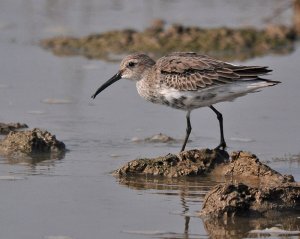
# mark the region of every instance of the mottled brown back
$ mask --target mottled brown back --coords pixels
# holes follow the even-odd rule
[[[197,90],[216,85],[220,85],[230,83],[234,81],[243,80],[258,79],[260,75],[264,75],[271,71],[268,67],[262,66],[248,66],[234,65],[203,55],[191,52],[184,53],[173,53],[163,57],[158,60],[154,69],[156,76],[156,80],[159,80],[160,84],[177,90],[186,91],[190,91]]]

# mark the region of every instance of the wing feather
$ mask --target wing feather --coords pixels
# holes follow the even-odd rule
[[[228,84],[237,81],[253,79],[259,78],[260,75],[264,75],[272,71],[265,66],[249,66],[235,65],[212,58],[208,56],[190,52],[185,53],[173,53],[159,59],[156,63],[155,71],[156,73],[156,79],[158,79],[161,85],[165,85],[168,87],[183,91],[194,91],[220,84]]]

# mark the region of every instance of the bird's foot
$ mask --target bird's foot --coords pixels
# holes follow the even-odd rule
[[[222,142],[214,149],[220,149],[225,150],[225,149],[227,146],[225,142],[226,141]]]

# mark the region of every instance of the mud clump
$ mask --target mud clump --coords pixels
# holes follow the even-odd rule
[[[294,182],[294,179],[292,175],[283,175],[264,164],[260,162],[256,155],[249,152],[240,151],[238,152],[232,152],[230,156],[231,156],[231,160],[229,164],[222,168],[219,168],[220,171],[215,173],[223,175],[233,181],[245,183],[245,184],[255,186],[253,187],[264,185],[272,185],[270,184],[276,185],[288,182]]]
[[[193,150],[181,152],[179,155],[169,154],[165,156],[152,159],[139,159],[131,161],[119,169],[116,170],[112,173],[117,176],[142,175],[162,176],[169,177],[195,176],[199,175],[203,175],[210,172],[218,164],[224,163],[230,158],[226,151],[218,150],[202,149],[204,150]]]
[[[158,134],[153,135],[149,137],[147,137],[143,139],[137,137],[133,137],[131,140],[132,142],[139,143],[145,142],[148,143],[169,143],[169,144],[181,141],[173,138],[167,135],[162,133],[158,133]]]
[[[13,155],[26,154],[31,155],[29,154],[46,153],[59,153],[65,151],[65,144],[62,142],[57,140],[56,137],[47,131],[35,128],[35,129],[31,130],[16,132],[10,132],[0,143],[0,153],[3,155],[8,155],[12,156]]]
[[[229,156],[226,151],[205,149],[199,150],[183,151],[177,155],[171,154],[161,157],[150,159],[138,159],[129,162],[122,167],[114,171],[113,174],[121,179],[136,176],[146,176],[174,178],[194,176],[208,176],[212,177],[217,181],[223,181],[224,183],[218,184],[209,191],[205,197],[204,203],[200,215],[219,218],[239,216],[266,216],[281,212],[300,210],[300,184],[294,181],[293,175],[283,175],[264,164],[260,162],[256,155],[246,152],[234,152]]]
[[[6,135],[12,131],[17,131],[15,130],[27,128],[29,127],[25,124],[19,123],[1,123],[0,121],[0,134]]]
[[[242,183],[232,184],[220,184],[214,187],[206,196],[202,210],[200,214],[203,216],[221,217],[246,216],[267,216],[275,212],[277,213],[281,211],[285,212],[288,210],[295,212],[296,210],[300,210],[300,185],[296,183],[292,183],[280,184],[276,186],[264,186],[259,188],[255,187],[252,187]]]
[[[160,133],[155,135],[154,135],[150,137],[145,138],[145,142],[156,143],[170,143],[175,142],[177,141],[173,138],[167,135]]]
[[[268,216],[280,212],[300,210],[300,184],[295,182],[292,175],[283,175],[260,162],[256,156],[247,152],[233,152],[231,155],[231,162],[219,171],[219,173],[223,173],[226,177],[230,176],[230,181],[218,185],[211,189],[205,197],[203,207],[200,213],[201,216],[219,217],[248,216]]]
[[[294,28],[298,36],[300,36],[300,1],[298,0],[294,0],[293,3],[294,12],[293,16],[293,20]]]
[[[242,60],[256,56],[273,53],[285,54],[292,51],[296,35],[294,29],[282,26],[269,26],[265,29],[259,30],[250,27],[238,28],[231,28],[223,27],[208,29],[198,27],[184,26],[176,23],[167,28],[162,20],[155,20],[151,25],[143,31],[138,31],[130,29],[110,31],[99,34],[94,34],[81,38],[62,36],[42,40],[40,44],[43,48],[51,50],[54,54],[64,56],[81,55],[90,58],[104,59],[109,60],[112,54],[116,55],[137,52],[145,52],[155,57],[158,57],[174,51],[192,51],[199,52],[227,60]]]

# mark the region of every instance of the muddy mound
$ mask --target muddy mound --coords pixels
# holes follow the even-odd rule
[[[290,210],[294,212],[300,209],[300,184],[293,183],[279,184],[276,186],[265,186],[258,188],[248,186],[242,183],[233,184],[229,183],[230,184],[221,184],[216,186],[206,195],[203,207],[201,213],[202,216],[224,217],[243,216],[268,216],[270,213]]]
[[[94,58],[110,60],[113,55],[122,55],[134,52],[144,52],[156,57],[158,57],[174,51],[193,51],[228,60],[241,60],[271,53],[287,53],[291,51],[296,37],[294,29],[282,26],[269,26],[265,29],[259,30],[251,27],[237,28],[232,28],[222,27],[209,29],[191,26],[184,26],[177,23],[167,27],[162,20],[157,19],[151,25],[143,31],[138,31],[131,29],[118,30],[95,34],[79,38],[74,37],[60,36],[48,39],[44,39],[40,43],[43,48],[50,50],[55,54],[63,56],[80,55],[90,58]]]
[[[293,177],[282,175],[278,172],[272,169],[266,165],[261,163],[255,155],[248,152],[233,152],[230,156],[226,151],[215,149],[203,149],[199,150],[195,149],[179,153],[178,155],[170,154],[151,159],[147,158],[132,160],[113,172],[114,175],[119,176],[145,175],[173,177],[191,176],[210,175],[221,179],[242,182],[246,182],[249,184],[257,185],[259,183],[265,184],[289,182],[293,181]]]
[[[177,155],[171,154],[161,157],[149,159],[137,159],[129,162],[112,173],[120,178],[120,182],[134,188],[135,183],[132,177],[140,178],[143,176],[147,178],[152,177],[160,177],[175,178],[195,176],[208,176],[212,177],[217,181],[222,181],[224,182],[213,187],[206,195],[200,215],[219,218],[239,216],[267,216],[275,212],[300,211],[300,184],[295,182],[292,175],[283,175],[264,164],[260,162],[256,155],[244,151],[234,152],[229,156],[226,151],[218,150],[203,149],[201,150],[193,150],[181,152]]]
[[[1,123],[0,121],[0,134],[4,134],[5,135],[12,131],[17,131],[15,130],[27,128],[29,127],[25,124],[19,123]]]
[[[204,150],[193,150],[181,152],[179,155],[169,154],[165,156],[151,159],[139,159],[131,161],[126,164],[112,173],[117,176],[136,175],[146,175],[159,176],[172,177],[193,176],[202,175],[209,172],[218,164],[224,163],[230,158],[226,151],[218,150],[202,149]]]
[[[47,131],[35,128],[36,129],[31,130],[16,132],[10,132],[0,143],[0,153],[6,155],[13,155],[17,153],[31,154],[40,153],[56,153],[65,151],[65,144],[62,142],[57,140],[56,137]]]
[[[169,143],[176,142],[176,139],[173,138],[167,135],[160,133],[155,135],[154,135],[150,137],[145,138],[144,142],[157,143]]]
[[[231,161],[218,172],[223,173],[227,179],[226,183],[217,185],[209,191],[205,197],[203,207],[200,214],[201,216],[220,217],[247,216],[269,216],[275,213],[291,211],[293,212],[300,211],[300,184],[295,182],[292,175],[283,175],[264,164],[260,162],[256,156],[250,153],[241,151],[231,153]]]
[[[287,182],[294,182],[294,179],[292,175],[283,175],[264,164],[260,162],[256,155],[249,152],[240,151],[238,152],[234,152],[230,154],[231,159],[230,163],[226,164],[226,166],[219,171],[218,174],[223,174],[226,178],[232,182],[240,182],[244,183],[248,185],[256,186],[267,185],[276,185]]]

